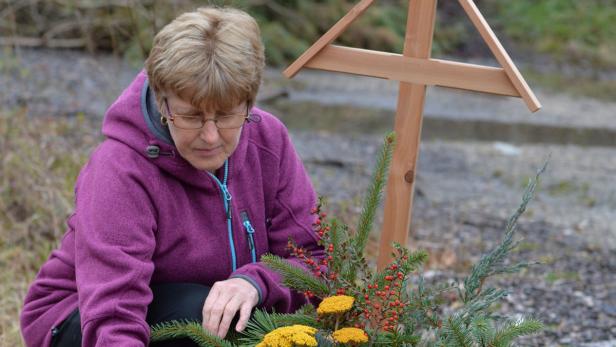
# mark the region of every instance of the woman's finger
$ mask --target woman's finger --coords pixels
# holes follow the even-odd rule
[[[209,323],[211,319],[213,307],[217,303],[220,292],[215,283],[211,289],[206,299],[203,307],[202,316],[203,316],[202,325],[204,329],[210,331],[213,335],[217,332],[214,330],[213,332],[209,327]]]
[[[248,302],[244,302],[241,307],[240,310],[240,317],[236,326],[236,332],[240,332],[244,330],[250,317],[250,316],[253,306],[252,304]]]
[[[224,338],[228,332],[231,322],[241,305],[242,301],[237,297],[235,297],[229,301],[228,301],[224,309],[223,316],[218,327],[218,337]]]

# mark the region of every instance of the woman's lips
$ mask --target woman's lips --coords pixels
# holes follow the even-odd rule
[[[211,157],[219,154],[222,149],[222,147],[221,146],[209,149],[205,148],[198,148],[193,150],[198,156],[205,157]]]

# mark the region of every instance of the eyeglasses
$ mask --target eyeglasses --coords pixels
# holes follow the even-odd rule
[[[164,102],[169,119],[174,125],[176,127],[182,129],[201,129],[207,121],[213,121],[215,125],[218,129],[236,129],[241,127],[246,121],[250,120],[249,107],[247,103],[245,114],[230,114],[208,119],[201,115],[184,115],[172,113],[169,107],[167,99],[164,97]]]

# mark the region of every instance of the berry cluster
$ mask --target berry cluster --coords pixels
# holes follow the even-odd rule
[[[404,281],[406,277],[406,273],[395,260],[384,271],[383,279],[372,283],[368,283],[367,287],[361,289],[361,298],[358,302],[359,312],[355,315],[364,322],[357,327],[369,326],[375,329],[391,332],[395,331],[400,318],[403,314],[404,308],[410,304],[403,299]],[[405,255],[401,259],[403,262],[409,258]]]

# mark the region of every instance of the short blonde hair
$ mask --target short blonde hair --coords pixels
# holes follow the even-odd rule
[[[181,15],[167,25],[155,36],[152,49],[145,63],[149,83],[155,94],[160,108],[165,92],[170,92],[189,102],[196,108],[211,110],[229,110],[247,100],[249,107],[254,104],[261,81],[265,62],[263,45],[258,25],[254,19],[244,11],[231,8],[205,7]]]

